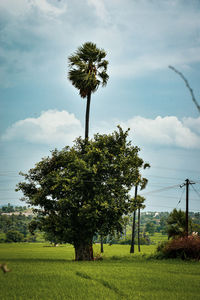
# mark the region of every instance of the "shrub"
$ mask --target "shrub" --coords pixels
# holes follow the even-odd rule
[[[18,231],[16,230],[9,230],[6,234],[6,242],[22,242],[24,239],[24,235]]]
[[[191,236],[187,237],[184,237],[178,238],[159,244],[157,248],[157,257],[159,258],[163,257],[164,258],[180,258],[184,260],[187,259],[191,259],[200,260],[200,237],[198,236]]]

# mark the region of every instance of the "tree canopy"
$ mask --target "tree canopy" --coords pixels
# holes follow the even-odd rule
[[[99,85],[105,86],[107,83],[109,77],[106,72],[107,70],[108,62],[105,58],[107,53],[102,49],[97,48],[96,44],[91,42],[87,42],[80,46],[77,51],[68,58],[69,62],[69,67],[68,78],[72,83],[79,91],[81,97],[86,98],[89,93],[94,92],[98,89]]]
[[[167,220],[167,232],[169,239],[170,237],[174,238],[178,236],[185,236],[186,232],[186,223],[185,212],[181,210],[174,209],[169,215],[168,219]],[[189,226],[191,230],[191,219],[189,219]]]
[[[32,230],[39,228],[56,236],[60,242],[69,243],[74,244],[76,260],[88,260],[92,259],[91,248],[93,237],[96,233],[100,233],[104,235],[111,233],[115,230],[122,231],[122,216],[130,211],[132,202],[130,197],[129,192],[140,176],[139,170],[143,164],[143,160],[138,156],[139,148],[127,141],[128,131],[124,131],[118,126],[118,130],[109,135],[103,134],[104,135],[97,134],[86,144],[82,138],[78,138],[72,147],[66,147],[60,151],[56,150],[52,151],[50,157],[44,158],[25,174],[21,174],[25,177],[25,181],[18,184],[18,189],[23,192],[25,201],[35,208],[37,215],[31,226]]]

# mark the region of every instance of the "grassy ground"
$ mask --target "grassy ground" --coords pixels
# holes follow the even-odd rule
[[[160,242],[166,241],[168,239],[167,236],[168,235],[163,235],[160,233],[155,233],[154,235],[150,235],[150,238],[151,242],[156,243],[154,244],[158,244]]]
[[[0,297],[2,300],[13,299],[38,299],[43,300],[48,299],[106,299],[110,300],[115,299],[169,299],[194,300],[199,299],[200,291],[200,263],[196,262],[185,262],[177,260],[149,260],[136,252],[133,256],[129,254],[130,246],[120,245],[104,246],[104,261],[84,262],[73,262],[74,252],[72,247],[68,245],[56,247],[47,247],[43,244],[22,244],[0,244],[0,262],[6,262],[8,266],[12,271],[6,274],[0,273]],[[142,246],[142,253],[152,253],[155,248],[154,244],[150,246]],[[95,253],[99,252],[100,245],[95,245]]]

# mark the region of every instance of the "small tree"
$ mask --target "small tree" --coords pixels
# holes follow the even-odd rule
[[[182,237],[180,236],[185,236],[186,223],[185,222],[185,212],[181,210],[174,209],[169,215],[168,219],[167,220],[167,230],[168,238],[172,237],[173,238],[178,237],[176,236]],[[191,221],[189,218],[189,223],[190,233],[191,231]]]
[[[153,235],[155,232],[155,224],[152,222],[150,221],[146,223],[145,228],[146,232],[148,232],[148,233]]]
[[[6,234],[6,242],[22,242],[24,239],[24,235],[18,231],[16,230],[9,230]]]
[[[139,148],[133,146],[127,141],[128,131],[124,131],[119,127],[117,131],[109,135],[104,135],[96,134],[92,140],[85,144],[85,140],[78,138],[73,147],[66,147],[61,151],[56,150],[52,151],[51,157],[44,158],[32,169],[26,174],[21,174],[25,177],[26,181],[18,184],[17,190],[21,190],[24,194],[26,203],[36,207],[35,211],[38,215],[32,223],[32,230],[38,228],[57,237],[60,242],[69,243],[73,244],[75,249],[75,260],[93,260],[92,240],[95,234],[107,235],[115,230],[119,232],[122,231],[122,224],[121,220],[123,215],[128,213],[130,209],[131,203],[129,192],[131,188],[137,181],[140,175],[139,170],[143,164],[143,160],[138,156]]]

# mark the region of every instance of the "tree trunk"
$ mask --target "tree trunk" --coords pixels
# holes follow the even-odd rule
[[[91,244],[85,245],[84,244],[76,245],[74,246],[75,250],[75,261],[89,261],[94,260],[93,253],[93,249],[92,242]]]
[[[102,234],[100,238],[101,244],[101,253],[105,252],[104,251],[103,246],[103,238]]]
[[[85,140],[88,140],[89,134],[89,120],[90,108],[91,96],[91,92],[89,92],[87,96],[87,104],[86,109],[85,124]]]
[[[93,247],[91,242],[90,244],[86,245],[85,244],[75,245],[75,260],[78,261],[83,261],[81,260],[89,261],[94,260],[93,253]],[[86,113],[85,118],[85,142],[87,143],[89,135],[89,119],[90,109],[91,95],[91,91],[89,91],[87,97]]]
[[[130,253],[134,253],[134,249],[135,239],[135,223],[136,215],[136,211],[133,212],[133,217],[132,232],[132,237],[131,244]]]
[[[138,208],[138,250],[140,253],[140,208]]]
[[[130,253],[134,253],[135,236],[135,223],[136,217],[136,213],[135,209],[133,213],[133,217],[132,232],[132,237],[131,244]],[[137,196],[137,188],[138,188],[136,184],[135,189],[135,202],[136,204]]]

